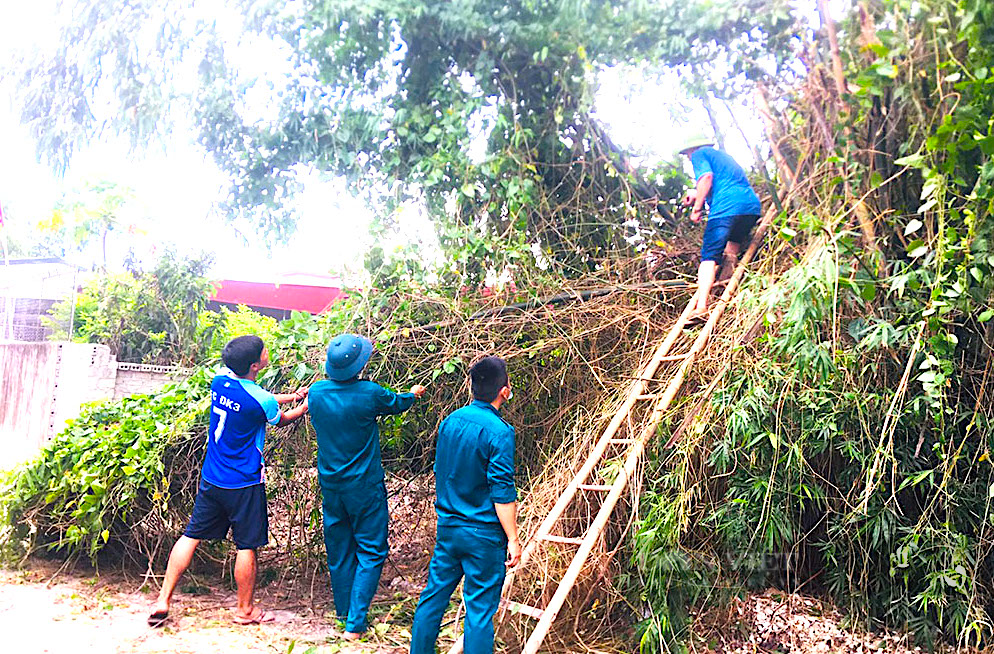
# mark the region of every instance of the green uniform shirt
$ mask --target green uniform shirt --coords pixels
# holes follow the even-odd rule
[[[476,401],[450,414],[439,427],[435,466],[438,525],[462,526],[499,525],[494,504],[507,504],[516,501],[516,490],[514,482],[514,428],[501,419],[497,410],[489,403]]]
[[[310,389],[308,399],[311,421],[317,433],[318,453],[318,473],[321,487],[334,490],[347,489],[361,483],[379,483],[385,478],[382,466],[377,416],[401,414],[413,405],[416,397],[411,393],[394,393],[373,382],[352,380],[344,382],[324,380],[314,384]]]

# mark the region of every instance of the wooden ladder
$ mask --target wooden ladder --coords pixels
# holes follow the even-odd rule
[[[696,360],[708,343],[717,323],[741,282],[746,266],[754,256],[776,211],[772,207],[760,223],[750,246],[741,259],[719,300],[714,304],[708,320],[695,337],[684,329],[694,304],[692,299],[634,380],[624,400],[574,476],[538,528],[527,541],[518,566],[507,573],[502,592],[501,608],[497,616],[498,623],[507,618],[508,613],[520,614],[537,622],[522,650],[523,654],[537,653],[569,596],[630,482],[638,482],[639,466],[646,448]],[[516,573],[524,569],[538,549],[550,544],[574,550],[571,561],[555,591],[543,608],[511,600]],[[588,499],[591,495],[603,497],[599,508],[580,536],[561,535],[554,532],[565,531],[561,518],[580,493]],[[611,483],[599,483],[595,475],[606,463],[624,461]],[[448,653],[459,654],[463,651],[461,634]],[[676,345],[687,349],[677,354],[670,354]],[[653,385],[662,387],[661,391],[650,389]],[[619,438],[619,431],[625,428],[625,433]]]

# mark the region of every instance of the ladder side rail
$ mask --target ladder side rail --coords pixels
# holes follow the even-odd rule
[[[662,358],[666,356],[682,332],[683,326],[692,308],[692,303],[688,303],[686,308],[665,340],[656,351],[654,357],[643,369],[637,380],[633,384],[625,401],[615,414],[581,468],[563,491],[556,503],[538,528],[528,539],[517,569],[525,565],[540,543],[540,537],[549,533],[577,493],[580,485],[584,482],[602,457],[614,436],[637,401],[638,396],[644,394],[649,381],[655,373]],[[510,570],[505,580],[504,591],[508,589],[514,578],[514,570]],[[449,654],[458,654],[451,650]]]

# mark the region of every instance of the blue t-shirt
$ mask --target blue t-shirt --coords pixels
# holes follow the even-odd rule
[[[513,428],[503,420],[490,403],[476,401],[450,414],[439,427],[435,466],[438,526],[500,526],[494,504],[507,504],[515,501],[517,495],[514,480],[514,463],[515,433]]]
[[[761,202],[751,186],[742,168],[726,153],[711,147],[703,147],[694,151],[690,158],[697,181],[708,172],[713,174],[711,190],[706,199],[709,210],[709,219],[746,215],[759,215],[761,211]]]
[[[211,386],[212,403],[206,453],[202,474],[204,481],[221,488],[232,489],[247,487],[264,482],[263,452],[266,424],[278,424],[282,416],[275,396],[259,387],[254,381],[238,377],[231,370],[223,369],[213,380]]]
[[[329,490],[346,491],[357,487],[361,484],[373,484],[384,480],[377,417],[384,415],[396,415],[408,410],[414,404],[415,396],[411,393],[394,393],[371,381],[365,380],[334,381],[322,380],[311,386],[308,397],[310,419],[316,431],[318,449],[317,456],[319,484]]]

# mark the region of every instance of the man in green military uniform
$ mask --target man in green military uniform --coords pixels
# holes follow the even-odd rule
[[[345,639],[357,639],[367,628],[368,608],[377,588],[388,550],[388,515],[377,420],[378,416],[399,414],[408,410],[425,391],[425,387],[416,384],[408,393],[394,393],[371,381],[361,380],[357,377],[369,360],[373,350],[372,343],[366,338],[351,334],[343,334],[333,339],[328,348],[325,370],[328,378],[311,386],[309,396],[311,420],[317,434],[318,454],[318,475],[323,497],[323,527],[328,565],[337,615],[345,622]]]
[[[493,652],[494,631],[493,618],[498,607],[506,567],[512,567],[520,561],[521,551],[516,525],[516,490],[514,482],[514,429],[500,417],[500,407],[512,395],[504,360],[491,356],[478,361],[469,371],[474,402],[448,415],[439,428],[435,466],[437,526],[436,543],[429,569],[428,581],[419,601],[412,629],[411,654],[434,654],[441,619],[457,584],[464,577],[465,622],[464,627],[464,650],[466,654],[488,654]]]

